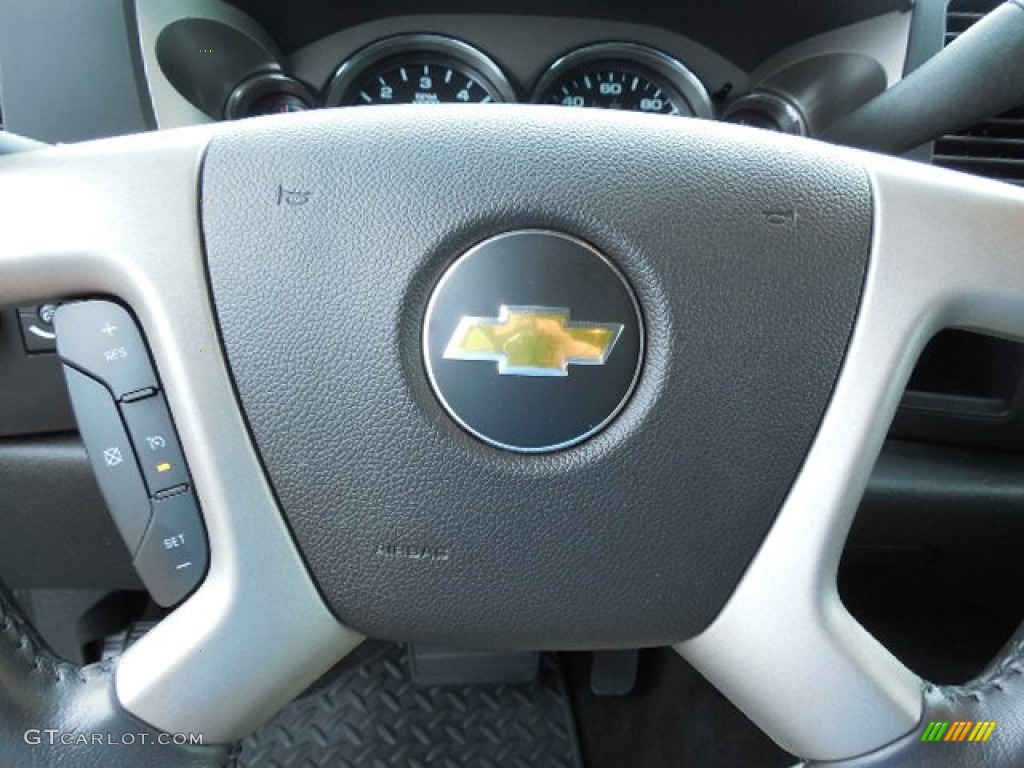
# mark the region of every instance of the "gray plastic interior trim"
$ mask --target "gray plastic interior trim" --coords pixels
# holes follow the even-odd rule
[[[859,53],[875,59],[885,69],[889,87],[902,79],[907,55],[913,13],[892,12],[816,36],[790,47],[766,60],[751,73],[751,83],[757,84],[777,73],[805,59],[832,53]]]
[[[5,214],[4,236],[0,244],[0,303],[30,302],[46,298],[103,295],[117,296],[134,310],[149,340],[190,465],[210,538],[211,566],[202,587],[121,657],[115,677],[121,705],[144,721],[167,732],[202,733],[208,743],[230,742],[244,735],[291,700],[363,639],[340,625],[322,602],[278,509],[242,419],[220,346],[206,280],[196,201],[201,156],[212,129],[198,128],[174,134],[147,134],[92,144],[67,146],[0,158],[0,208]]]
[[[277,45],[261,26],[240,10],[219,0],[135,0],[138,25],[139,43],[154,114],[158,129],[206,124],[213,122],[211,118],[181,95],[164,74],[158,60],[156,51],[157,41],[163,29],[178,20],[193,18],[217,21],[239,30],[255,40],[271,51],[277,51]]]
[[[913,19],[909,33],[907,57],[904,67],[904,77],[910,74],[933,56],[943,49],[946,26],[946,12],[949,0],[916,0],[913,15]]]
[[[1024,234],[1024,192],[1004,184],[858,152],[872,176],[876,200],[873,255],[859,317],[840,378],[816,440],[774,526],[726,607],[707,630],[676,649],[780,745],[805,759],[840,759],[866,753],[905,734],[917,724],[922,710],[920,681],[861,627],[839,601],[835,577],[843,543],[910,372],[926,341],[940,328],[959,327],[1024,339],[1024,277],[1019,246]]]
[[[520,100],[527,101],[534,84],[552,62],[576,48],[612,40],[628,40],[661,50],[682,62],[712,94],[731,82],[733,95],[747,94],[753,85],[803,59],[825,53],[856,52],[875,58],[885,68],[890,86],[901,78],[906,57],[912,13],[890,13],[810,38],[771,57],[750,75],[713,51],[688,38],[658,27],[601,20],[532,16],[472,15],[411,15],[378,20],[333,33],[290,55],[287,61],[287,73],[317,87],[323,87],[340,65],[359,50],[386,37],[427,32],[452,36],[485,51],[509,76]],[[273,45],[265,30],[243,12],[218,0],[136,0],[140,45],[158,128],[167,128],[208,123],[211,119],[184,99],[161,72],[155,54],[156,41],[163,27],[182,18],[209,18],[229,24],[260,41]]]
[[[21,152],[32,151],[45,148],[47,144],[25,137],[10,133],[4,132],[0,134],[0,155],[4,155],[13,154]]]
[[[364,46],[393,35],[429,32],[456,37],[486,52],[512,80],[520,100],[528,102],[532,86],[552,62],[574,49],[590,44],[626,40],[646,45],[665,52],[683,63],[713,93],[728,81],[736,88],[747,88],[747,77],[744,72],[717,54],[695,42],[672,32],[651,26],[598,20],[535,16],[477,15],[454,15],[434,14],[396,17],[374,21],[334,33],[292,54],[288,61],[291,73],[312,84],[321,86],[329,79],[340,63]]]

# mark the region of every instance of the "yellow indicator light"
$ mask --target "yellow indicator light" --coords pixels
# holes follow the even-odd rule
[[[169,462],[163,462],[156,466],[157,471],[161,473],[167,472],[171,470],[172,466]]]

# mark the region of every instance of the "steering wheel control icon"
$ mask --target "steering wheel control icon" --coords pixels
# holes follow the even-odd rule
[[[119,447],[114,446],[106,449],[103,452],[103,456],[106,466],[111,467],[115,467],[123,463],[124,457]]]

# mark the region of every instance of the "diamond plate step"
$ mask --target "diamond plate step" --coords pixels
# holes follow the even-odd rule
[[[494,768],[582,768],[570,707],[556,656],[544,655],[538,680],[533,685],[465,686],[418,686],[411,684],[405,647],[394,646],[325,687],[299,699],[244,742],[240,763],[245,768]]]

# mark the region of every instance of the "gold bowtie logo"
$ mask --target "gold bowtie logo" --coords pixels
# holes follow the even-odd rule
[[[623,329],[623,325],[614,323],[571,322],[569,309],[502,305],[498,318],[462,317],[444,353],[445,359],[497,362],[499,375],[566,377],[569,365],[604,365]]]

